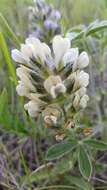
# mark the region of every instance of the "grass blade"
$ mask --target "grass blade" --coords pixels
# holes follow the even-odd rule
[[[4,37],[1,31],[0,33],[0,42],[1,48],[5,58],[5,61],[8,67],[9,72],[13,79],[16,85],[17,82],[15,69],[14,66],[15,65],[13,65],[11,60],[9,51]]]
[[[2,26],[2,27],[1,29],[0,27],[1,31],[3,27],[3,31],[7,32],[5,33],[8,34],[9,38],[15,42],[13,43],[17,46],[15,47],[20,46],[20,42],[15,34],[12,30],[8,23],[2,14],[1,12],[0,15],[0,26]]]

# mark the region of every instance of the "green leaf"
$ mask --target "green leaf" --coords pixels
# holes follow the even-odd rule
[[[7,104],[8,100],[6,88],[5,90],[4,88],[0,96],[0,115],[3,114],[4,114],[4,112],[7,107],[8,103]]]
[[[74,40],[81,39],[84,33],[84,29],[85,29],[84,25],[80,25],[75,27],[74,27],[69,30],[66,35],[66,38],[67,36],[70,40]]]
[[[84,178],[89,180],[91,176],[92,172],[92,164],[89,156],[84,146],[80,146],[79,148],[78,155],[78,159],[79,169],[81,173]]]
[[[97,173],[101,173],[104,172],[107,167],[103,164],[101,163],[95,163],[95,170]]]
[[[67,176],[65,177],[69,184],[71,185],[72,184],[82,189],[83,190],[93,190],[93,188],[90,183],[86,181],[81,177],[79,176],[80,177],[74,176]]]
[[[75,32],[71,31],[73,32],[67,33],[66,37],[70,39],[71,41],[74,40],[81,39],[84,33],[84,31],[79,32]]]
[[[101,21],[96,21],[90,24],[86,31],[86,36],[91,35],[96,32],[100,31],[105,28],[107,28],[107,21],[105,20]]]
[[[84,25],[81,26],[81,25],[70,29],[67,33],[66,35],[72,42],[72,40],[75,41],[75,40],[80,39],[85,35],[86,36],[93,35],[98,38],[98,35],[97,37],[96,32],[102,31],[103,29],[107,28],[107,22],[106,20],[100,21],[97,20],[93,22],[87,27],[82,26]]]
[[[64,157],[59,160],[58,161],[54,167],[52,171],[53,175],[56,176],[58,174],[63,174],[68,171],[72,170],[73,167],[77,159],[77,155],[74,151],[74,153],[70,153],[65,157]]]
[[[0,34],[0,45],[4,55],[6,64],[7,64],[9,72],[13,79],[16,84],[17,82],[16,78],[16,74],[15,70],[14,65],[13,65],[11,60],[9,51],[4,37],[1,31]]]
[[[75,145],[76,145],[74,141],[73,142],[71,141],[69,142],[65,142],[53,145],[54,146],[50,147],[47,153],[46,158],[48,160],[52,160],[60,158],[74,149]]]
[[[56,178],[57,180],[57,177],[60,173],[61,175],[68,171],[70,171],[73,167],[77,157],[74,152],[74,154],[71,154],[70,152],[70,154],[63,158],[60,159],[62,160],[58,160],[55,164],[51,162],[49,162],[46,164],[41,166],[34,171],[30,174],[29,178],[31,182],[45,180],[45,179],[49,179],[50,177],[50,179],[54,178],[54,179]]]
[[[85,144],[90,146],[91,147],[95,149],[101,150],[104,151],[102,150],[107,150],[107,144],[99,140],[96,140],[90,139],[88,140],[84,140],[84,142]]]

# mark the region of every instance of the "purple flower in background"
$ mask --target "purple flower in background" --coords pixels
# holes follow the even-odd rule
[[[41,10],[43,9],[45,5],[45,1],[43,0],[39,0],[35,1],[36,4],[38,9]]]
[[[43,12],[43,13],[46,18],[50,15],[52,11],[52,7],[47,5],[47,6],[44,7]]]
[[[36,30],[34,31],[29,35],[32,36],[33,36],[37,38],[41,39],[43,35],[43,31],[39,28],[36,28],[38,29],[34,29]]]
[[[49,30],[55,30],[57,28],[58,24],[51,20],[47,19],[44,23],[45,28]]]
[[[50,14],[52,10],[52,7],[51,6],[46,4],[45,1],[41,0],[37,0],[36,3],[37,8],[39,11],[40,12],[41,12],[43,16],[46,16]]]
[[[56,19],[56,21],[60,20],[61,19],[61,15],[59,11],[57,10],[53,10],[51,14],[51,17],[55,19]]]
[[[61,28],[60,23],[61,15],[59,11],[54,9],[51,5],[47,4],[44,0],[39,0],[35,1],[35,6],[31,8],[30,6],[29,21],[30,25],[29,26],[29,34],[31,34],[33,36],[38,38],[43,41],[47,41],[47,43],[57,34],[61,34]]]

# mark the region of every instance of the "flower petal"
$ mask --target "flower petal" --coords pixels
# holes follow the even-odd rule
[[[19,81],[19,83],[16,88],[16,90],[19,96],[27,96],[29,92],[29,90],[24,84],[22,81]]]
[[[83,71],[81,71],[79,75],[79,80],[81,87],[87,87],[89,83],[89,74]]]
[[[55,86],[52,86],[50,90],[50,93],[53,98],[55,98],[59,95],[57,94],[64,93],[66,92],[66,88],[63,83],[59,83]]]
[[[40,110],[39,108],[39,104],[33,100],[30,101],[26,104],[24,106],[25,110],[28,111],[29,115],[32,117],[37,117]]]
[[[20,63],[26,63],[26,61],[23,56],[23,55],[19,50],[15,49],[13,49],[11,53],[11,56],[14,61]]]
[[[67,38],[63,38],[59,35],[58,35],[54,37],[52,47],[53,45],[53,50],[55,57],[55,61],[56,67],[58,64],[59,63],[66,52],[70,47],[70,40]]]
[[[47,91],[49,94],[51,89],[53,87],[51,86],[56,86],[57,84],[62,82],[60,76],[56,76],[52,75],[50,76],[46,79],[44,83],[44,87]]]
[[[82,69],[88,66],[89,62],[89,58],[87,53],[84,51],[80,54],[80,55],[78,59],[78,68],[81,69]]]
[[[85,95],[81,98],[80,103],[80,107],[84,109],[85,108],[87,107],[87,102],[89,99],[88,95]]]
[[[43,64],[45,60],[47,55],[50,56],[51,55],[51,51],[48,45],[44,43],[41,43],[40,40],[34,37],[30,37],[26,39],[26,43],[27,45],[32,46],[32,49],[33,55],[36,59],[37,58],[39,57],[41,60]]]
[[[64,66],[65,66],[70,63],[74,64],[77,60],[79,53],[78,48],[72,48],[70,49],[64,54],[63,59]]]
[[[36,90],[32,83],[30,79],[30,76],[28,70],[27,71],[26,67],[22,67],[24,66],[20,67],[16,69],[16,73],[17,75],[24,84],[29,90],[35,91]]]
[[[49,55],[51,55],[51,51],[48,45],[44,43],[40,44],[42,45],[42,49],[45,55],[51,56]]]
[[[34,37],[30,37],[25,40],[27,41],[25,41],[27,45],[32,45],[33,56],[36,58],[38,57],[41,58],[42,50],[42,48],[40,40]]]
[[[73,106],[75,109],[78,108],[80,99],[80,97],[78,93],[75,95],[75,97],[73,101]]]
[[[88,90],[84,87],[81,87],[77,92],[81,98],[83,96],[86,94],[86,90]]]
[[[30,44],[38,44],[36,45],[40,44],[40,40],[37,38],[30,36],[32,37],[28,37],[25,41],[25,43],[29,45]]]
[[[33,48],[31,44],[27,45],[29,44],[22,44],[21,47],[21,51],[23,55],[23,57],[29,61],[30,57],[31,59],[33,54],[33,49],[31,48]]]

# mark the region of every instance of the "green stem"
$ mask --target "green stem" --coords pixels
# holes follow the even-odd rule
[[[77,190],[77,188],[73,186],[61,185],[55,185],[51,186],[44,187],[38,188],[33,190],[41,190],[50,189],[48,190],[53,189],[70,189]]]
[[[101,187],[96,187],[95,190],[107,190],[107,186],[103,186]]]

